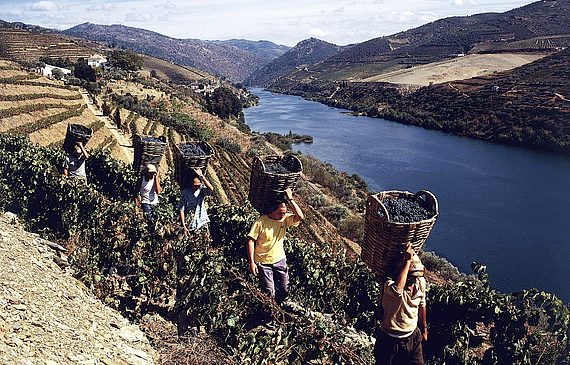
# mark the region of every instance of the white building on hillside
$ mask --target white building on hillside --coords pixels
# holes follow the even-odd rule
[[[107,59],[102,55],[98,54],[94,54],[87,58],[87,62],[90,67],[104,67],[107,62]]]
[[[71,73],[72,71],[68,69],[54,66],[46,64],[41,70],[41,72],[44,76],[48,76],[51,77],[54,69],[58,69],[62,71],[64,75],[72,74]]]

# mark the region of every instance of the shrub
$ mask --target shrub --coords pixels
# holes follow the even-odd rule
[[[365,231],[364,218],[362,217],[348,217],[348,218],[341,220],[338,225],[339,230],[342,235],[356,242],[361,243],[364,241],[364,235]]]
[[[344,219],[348,217],[350,213],[346,207],[342,205],[336,204],[337,205],[326,206],[318,210],[329,220],[334,223],[337,223]]]
[[[216,139],[216,145],[217,145],[229,151],[238,154],[236,153],[241,153],[242,149],[242,147],[240,143],[235,141],[231,141],[230,139],[223,137]]]

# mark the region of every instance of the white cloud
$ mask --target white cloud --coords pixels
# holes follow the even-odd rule
[[[477,1],[473,0],[453,0],[452,3],[455,6],[473,5],[477,5],[478,3]]]
[[[114,4],[110,3],[102,5],[93,5],[85,8],[87,12],[88,11],[112,11],[116,10],[116,6]]]
[[[331,33],[318,28],[313,28],[307,33],[311,36],[320,37],[325,37]]]
[[[41,2],[34,3],[30,6],[30,10],[33,11],[37,11],[46,12],[59,10],[60,6],[54,2],[50,1],[39,1]]]
[[[125,21],[127,22],[131,21],[136,22],[152,22],[153,18],[151,14],[145,13],[136,12],[132,12],[125,15]]]
[[[153,4],[154,7],[163,7],[169,9],[173,9],[177,8],[176,4],[171,3],[170,1],[167,1],[164,3]]]

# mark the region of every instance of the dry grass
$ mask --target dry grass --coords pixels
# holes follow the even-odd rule
[[[154,101],[161,99],[168,100],[168,98],[165,94],[158,90],[154,89],[146,89],[141,86],[131,82],[121,81],[117,81],[115,82],[109,82],[106,87],[112,91],[120,95],[124,95],[128,93],[132,95],[137,96],[139,99],[146,98],[148,94],[151,98],[154,97]]]
[[[196,336],[182,337],[178,337],[176,327],[171,323],[156,315],[149,316],[144,317],[141,321],[140,328],[145,332],[151,343],[160,356],[157,362],[163,365],[202,365],[206,364],[211,365],[234,365],[236,364],[209,336],[201,334]]]
[[[0,84],[0,95],[9,95],[32,94],[47,93],[51,94],[67,96],[76,95],[79,93],[75,90],[70,90],[58,88],[47,86],[23,85],[7,84]]]
[[[17,115],[6,118],[0,119],[0,132],[6,131],[12,128],[32,122],[48,116],[55,115],[65,111],[67,109],[61,108],[51,108],[51,109],[29,112],[31,113],[21,114]]]
[[[68,123],[79,124],[87,126],[97,120],[95,116],[86,108],[83,113],[77,117],[73,117],[61,122],[52,125],[48,127],[34,132],[29,135],[30,141],[34,143],[37,143],[42,146],[48,145],[54,142],[61,141],[65,138]],[[86,148],[93,148],[97,146],[94,141],[104,128],[94,134],[90,141],[86,144]]]
[[[20,101],[0,101],[0,110],[9,108],[14,107],[18,107],[26,105],[45,104],[51,104],[55,103],[59,104],[60,103],[64,105],[77,105],[80,101],[79,99],[73,100],[56,99],[50,98],[39,98],[37,99],[26,100]]]
[[[544,57],[544,55],[522,54],[475,54],[437,62],[382,74],[363,79],[362,81],[369,82],[387,82],[399,84],[409,84],[426,86],[431,83],[435,84],[466,79],[478,76],[486,75],[515,68]]]
[[[0,79],[3,78],[7,78],[15,76],[23,75],[27,75],[28,73],[24,71],[16,70],[0,70]],[[8,66],[10,65],[5,65]]]

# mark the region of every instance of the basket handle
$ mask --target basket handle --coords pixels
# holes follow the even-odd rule
[[[438,202],[435,196],[430,192],[426,190],[420,190],[415,194],[415,198],[420,198],[425,196],[425,199],[423,199],[427,204],[433,208],[436,214],[439,212],[438,207]]]
[[[259,157],[255,157],[254,164],[254,166],[258,169],[263,166],[262,163],[261,159]],[[264,167],[263,170],[265,170]]]
[[[370,195],[367,200],[367,209],[371,212],[377,213],[379,211],[377,210],[382,210],[382,214],[383,213],[386,220],[389,221],[389,214],[386,208],[380,201],[377,196],[378,195]]]

